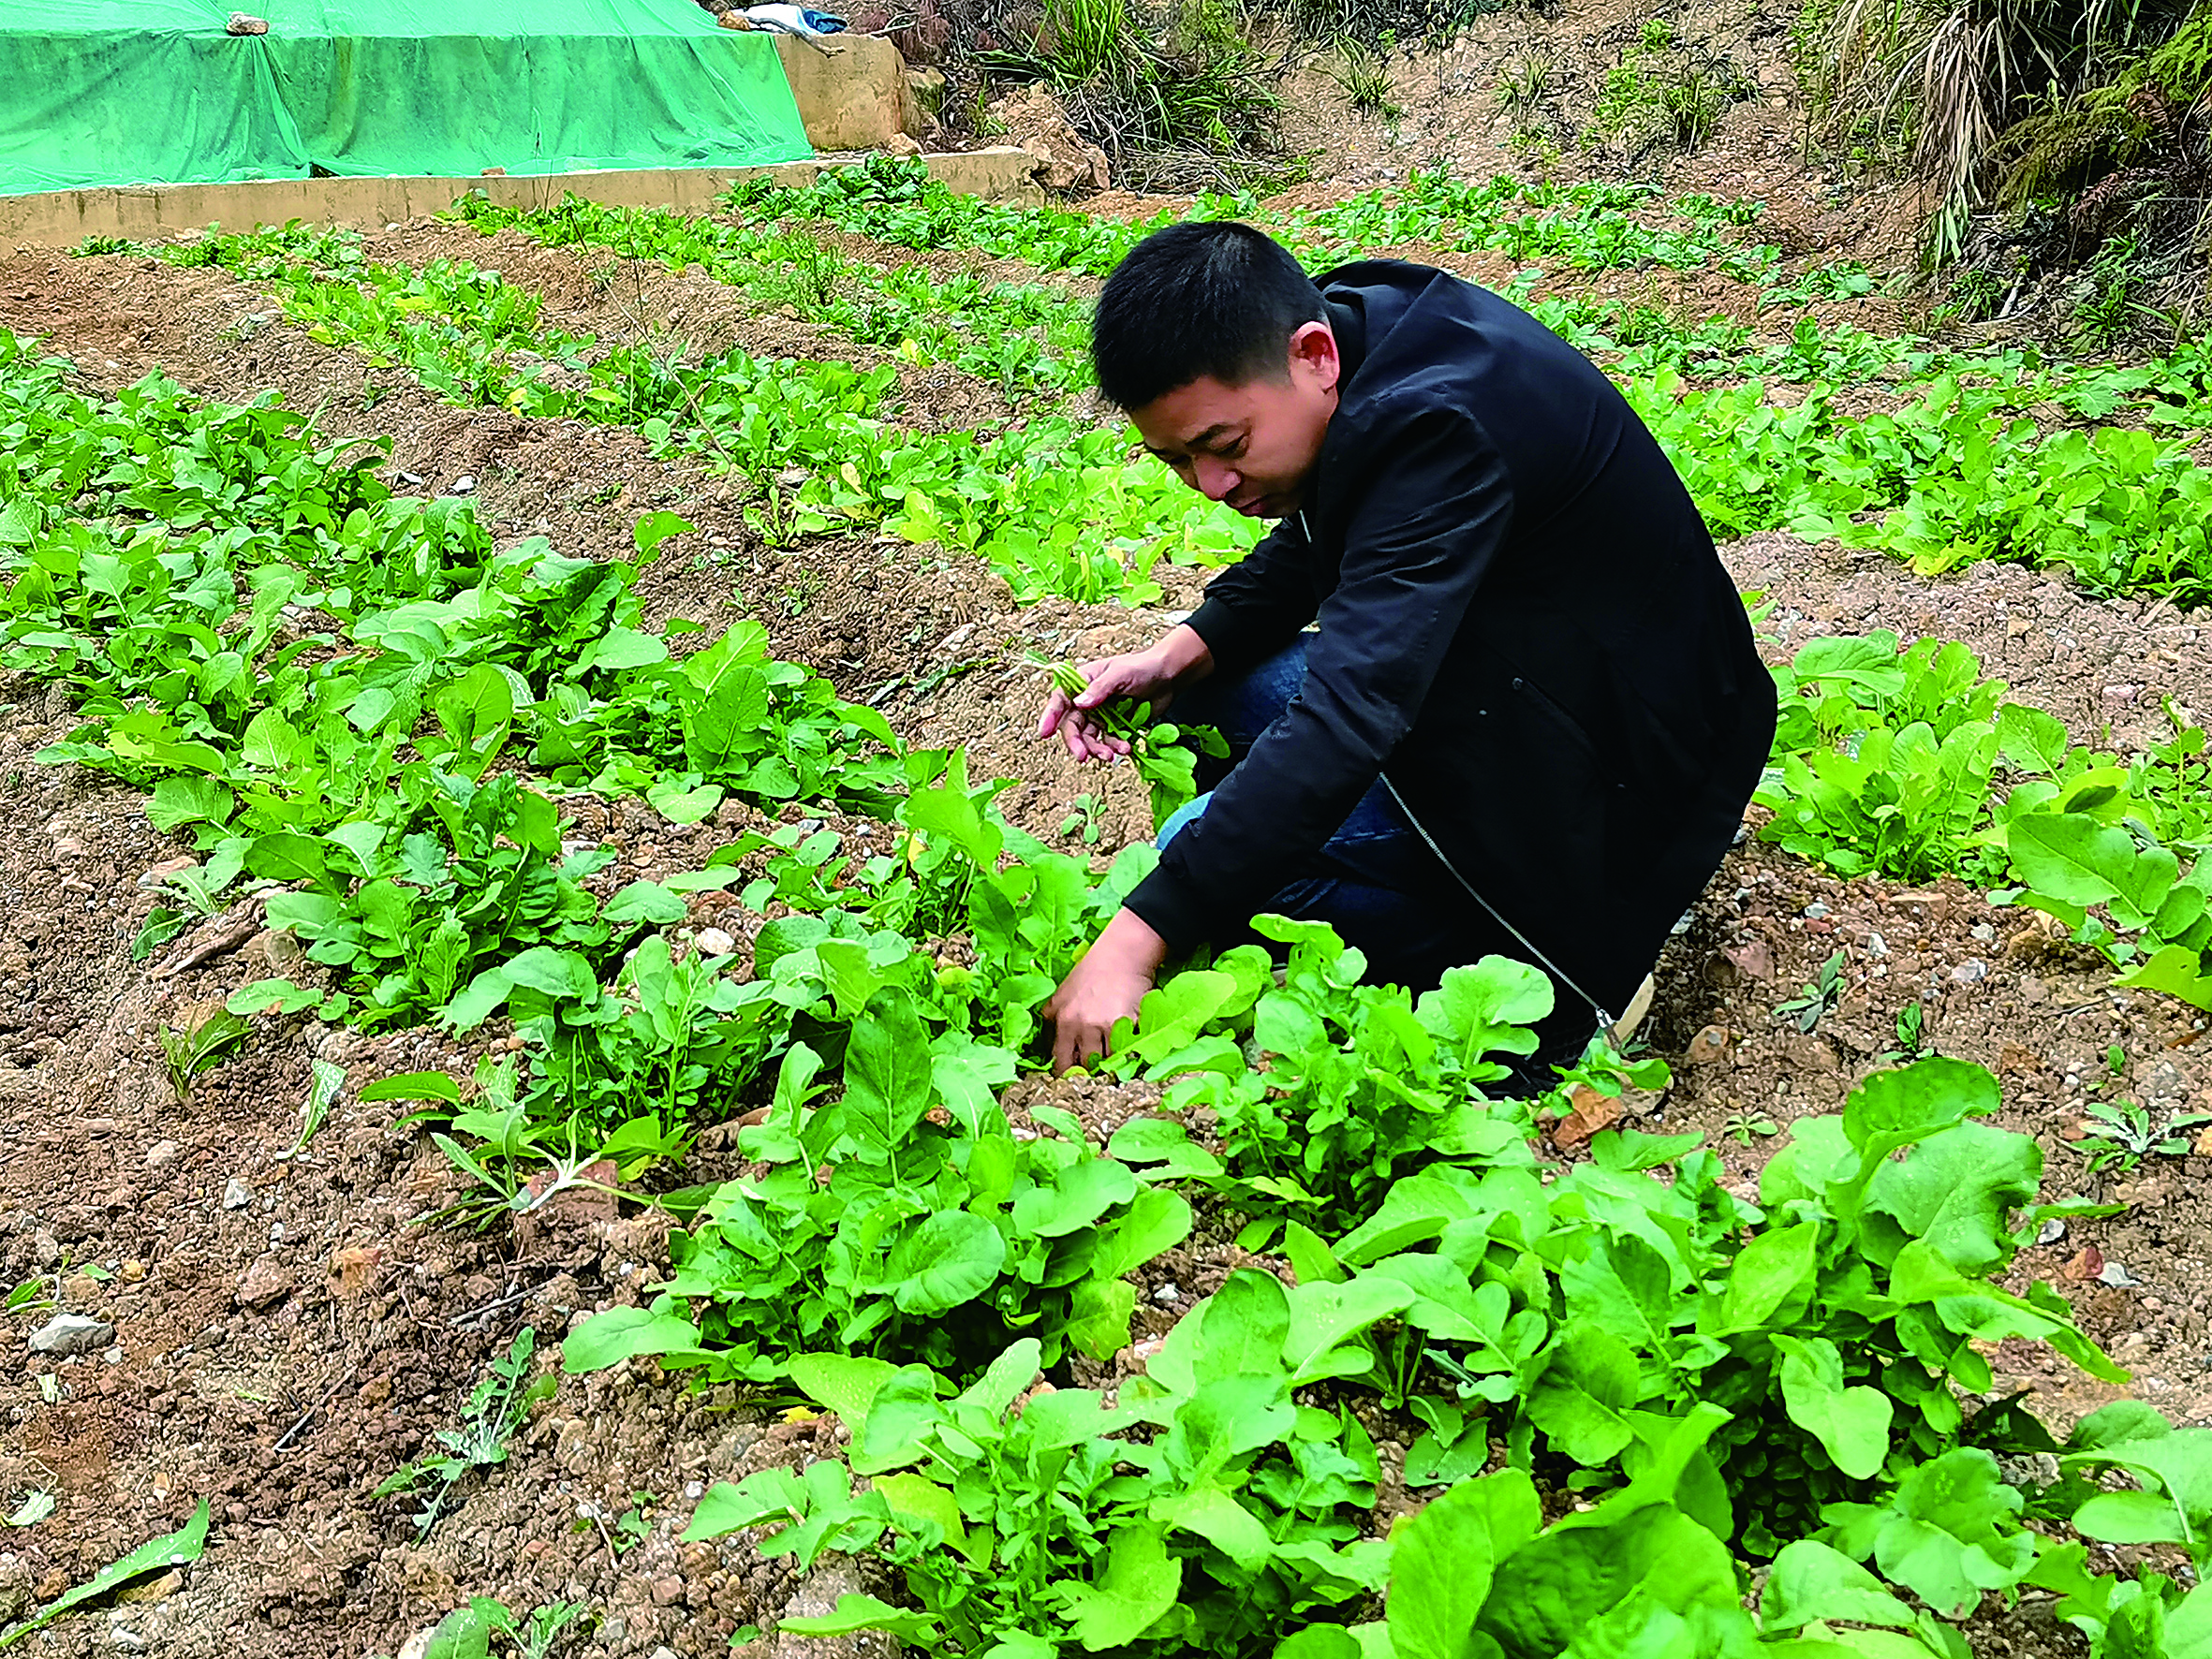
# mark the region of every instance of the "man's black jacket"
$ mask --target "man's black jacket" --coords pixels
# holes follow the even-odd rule
[[[1175,838],[1128,903],[1175,948],[1231,936],[1304,868],[1380,773],[1468,884],[1590,997],[1618,1015],[1679,918],[1718,868],[1769,753],[1777,703],[1740,599],[1686,490],[1655,441],[1605,375],[1556,336],[1498,296],[1429,267],[1364,260],[1319,277],[1344,363],[1339,397],[1303,508],[1215,580],[1191,621],[1224,674],[1250,668],[1318,620],[1303,693],[1217,790],[1207,811]]]

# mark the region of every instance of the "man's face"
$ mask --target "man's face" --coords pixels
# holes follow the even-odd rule
[[[1234,387],[1206,375],[1128,413],[1149,448],[1192,487],[1250,517],[1283,518],[1301,507],[1320,455],[1328,422],[1336,408],[1340,362],[1334,336],[1324,323],[1303,324],[1289,341],[1287,377],[1262,377]]]

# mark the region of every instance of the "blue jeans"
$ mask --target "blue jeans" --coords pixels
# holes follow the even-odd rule
[[[1529,954],[1467,891],[1412,825],[1385,783],[1379,778],[1303,870],[1273,895],[1264,908],[1295,918],[1323,920],[1367,957],[1369,983],[1394,983],[1418,992],[1436,987],[1444,970],[1494,954],[1525,961]],[[1215,676],[1178,697],[1170,711],[1173,721],[1216,726],[1230,744],[1227,759],[1200,759],[1198,780],[1202,793],[1166,820],[1156,841],[1161,848],[1206,810],[1213,791],[1300,693],[1307,668],[1305,637],[1241,676]],[[1538,1026],[1542,1047],[1515,1069],[1530,1081],[1549,1083],[1549,1064],[1573,1062],[1597,1026],[1595,1016],[1576,992],[1556,984],[1555,1012]],[[1217,949],[1259,939],[1248,932],[1240,938],[1214,941]]]
[[[1467,953],[1467,901],[1458,884],[1421,838],[1379,778],[1304,871],[1272,896],[1267,908],[1292,918],[1325,921],[1369,958],[1369,980],[1399,983],[1417,991],[1435,986],[1444,968],[1475,959]],[[1206,810],[1216,787],[1299,695],[1307,667],[1304,637],[1242,676],[1215,676],[1178,697],[1171,711],[1175,722],[1216,726],[1229,743],[1228,758],[1200,760],[1200,795],[1168,819],[1156,840],[1161,848]],[[1217,948],[1243,941],[1217,941]]]

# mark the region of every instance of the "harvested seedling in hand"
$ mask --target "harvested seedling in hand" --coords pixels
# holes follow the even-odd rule
[[[1115,699],[1093,711],[1110,735],[1128,744],[1131,761],[1150,787],[1152,812],[1156,828],[1196,796],[1196,762],[1201,755],[1219,759],[1228,756],[1227,742],[1216,728],[1203,726],[1183,726],[1152,720],[1152,704]],[[1073,698],[1087,689],[1089,683],[1076,665],[1031,652],[1025,660],[1047,670],[1054,686]]]

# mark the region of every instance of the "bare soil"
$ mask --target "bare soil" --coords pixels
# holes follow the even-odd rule
[[[1312,159],[1312,191],[1322,198],[1388,182],[1412,167],[1448,166],[1462,178],[1514,175],[1650,179],[1671,197],[1691,192],[1763,201],[1769,210],[1759,233],[1785,251],[1892,268],[1910,265],[1919,205],[1910,188],[1807,157],[1807,115],[1798,76],[1800,11],[1772,0],[1698,0],[1657,12],[1638,0],[1585,0],[1556,7],[1506,7],[1479,17],[1439,52],[1424,42],[1403,47],[1391,57],[1391,111],[1359,108],[1349,97],[1327,53],[1312,56],[1286,87],[1285,146]],[[1726,67],[1734,91],[1721,98],[1711,135],[1689,150],[1647,132],[1610,130],[1600,117],[1607,79],[1630,61],[1649,22],[1667,24],[1683,50]]]

